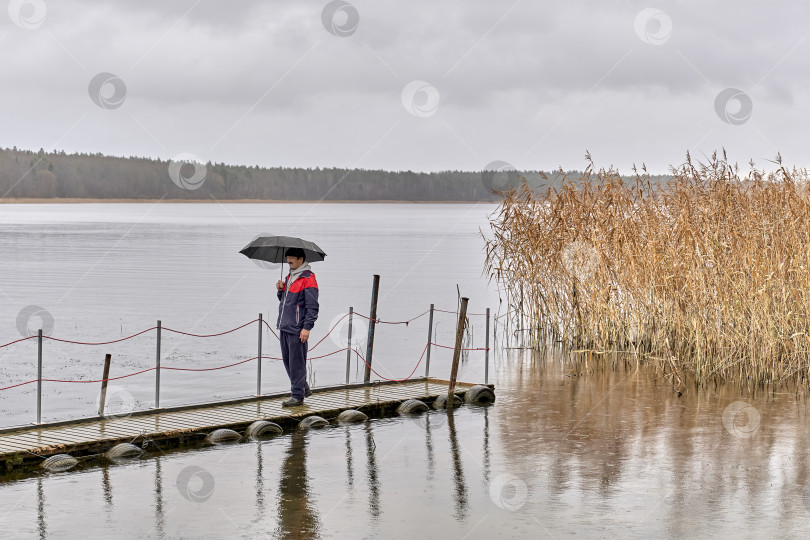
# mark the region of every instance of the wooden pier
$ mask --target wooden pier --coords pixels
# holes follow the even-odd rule
[[[447,393],[451,382],[432,378],[421,378],[402,382],[387,382],[347,385],[316,389],[301,407],[281,408],[281,402],[288,397],[287,393],[205,404],[134,412],[126,417],[108,418],[90,418],[30,426],[22,426],[0,430],[0,465],[5,471],[38,465],[43,457],[66,452],[76,457],[104,452],[116,444],[133,441],[141,445],[145,440],[161,449],[202,442],[202,435],[222,427],[240,431],[256,420],[268,420],[279,424],[286,430],[294,427],[302,417],[318,415],[330,421],[343,410],[354,409],[363,411],[370,416],[383,416],[392,413],[400,403],[408,399],[417,399],[430,403],[438,396]],[[455,383],[455,394],[463,394],[473,385],[468,383]]]

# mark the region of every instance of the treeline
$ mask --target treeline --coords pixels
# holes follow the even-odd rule
[[[266,168],[215,163],[196,164],[140,157],[113,157],[104,155],[20,150],[16,148],[0,149],[0,198],[190,199],[329,200],[375,201],[379,200],[428,201],[496,201],[501,199],[499,192],[513,186],[517,187],[525,177],[534,188],[560,185],[565,177],[578,178],[579,172],[525,173],[511,170],[474,172],[464,171],[449,171],[430,173],[354,169],[316,168]]]

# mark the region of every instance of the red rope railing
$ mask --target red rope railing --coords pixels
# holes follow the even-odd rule
[[[309,358],[308,356],[307,360],[313,360],[327,357],[344,351],[349,350],[349,347],[344,347],[344,348],[334,351],[330,353],[319,356]]]
[[[263,323],[270,331],[276,338],[276,339],[280,340],[280,338],[270,326],[267,320],[263,319],[262,321]]]
[[[45,382],[68,383],[98,383],[118,380],[153,371],[157,369],[176,371],[200,372],[220,370],[243,364],[257,359],[282,360],[282,358],[267,356],[257,356],[229,364],[207,368],[186,368],[166,366],[155,366],[131,373],[105,379],[79,380],[56,379],[40,379]],[[422,361],[429,345],[447,349],[456,348],[431,342],[426,344],[415,366],[408,376],[402,379],[394,379],[383,376],[367,363],[366,359],[354,348],[347,347],[322,355],[308,358],[310,361],[327,357],[349,350],[353,351],[373,373],[382,379],[394,382],[402,382],[411,378]],[[155,326],[126,337],[114,340],[102,342],[83,342],[43,336],[43,338],[64,343],[93,346],[117,343],[131,339],[156,329]],[[258,318],[227,331],[210,334],[196,334],[163,327],[166,331],[193,337],[207,338],[221,336],[237,331],[258,321]],[[322,343],[350,313],[346,313],[335,322],[326,334],[308,350],[313,350]],[[374,319],[375,323],[386,324],[407,324],[427,314],[429,310],[405,321],[384,321],[380,319]],[[0,388],[1,391],[31,384],[40,380],[35,379]],[[34,335],[12,341],[0,346],[2,348],[24,341],[39,337]],[[277,339],[280,338],[265,319],[261,320]],[[472,351],[489,350],[488,348],[464,348],[463,351]],[[372,319],[357,312],[353,313],[368,320]],[[458,313],[441,310],[435,310],[447,313]]]
[[[195,337],[199,337],[204,338],[215,337],[227,334],[234,332],[251,324],[258,321],[258,318],[251,321],[233,329],[223,332],[211,334],[196,334],[184,332],[165,327],[162,329],[164,330],[175,333]]]
[[[429,344],[426,344],[416,364],[410,374],[406,377],[402,379],[394,379],[388,378],[382,375],[374,369],[371,365],[367,363],[366,359],[354,348],[353,350],[368,368],[372,372],[381,378],[388,381],[397,382],[402,382],[408,380],[412,377],[419,365],[420,365]]]
[[[47,378],[42,379],[43,382],[70,383],[98,383],[112,381],[126,378],[156,370],[158,367],[151,367],[139,371],[106,379],[78,380],[53,379]],[[233,363],[209,368],[185,368],[165,366],[160,366],[160,370],[199,372],[212,371],[229,368],[259,359],[258,356]],[[363,356],[355,349],[351,349],[364,363],[375,374],[385,380],[389,381],[402,382],[411,378],[420,364],[427,349],[427,343],[415,366],[408,376],[402,379],[393,379],[383,376],[368,364]],[[310,361],[331,356],[350,349],[348,346],[343,348],[320,356],[308,358]],[[38,381],[38,379],[32,380],[1,388],[0,391],[9,389],[33,383]],[[262,355],[261,358],[271,360],[282,360],[282,358]],[[430,343],[433,345],[445,348],[453,349],[453,347],[442,346],[436,343]],[[463,350],[487,350],[482,348],[476,348],[474,349],[460,349]]]
[[[412,318],[405,321],[386,321],[379,319],[374,319],[374,322],[380,324],[405,324],[406,326],[411,322],[420,318],[430,312],[428,310]],[[360,313],[356,312],[354,314],[368,320],[372,320],[371,318]]]
[[[1,388],[0,387],[0,391],[6,390],[29,384],[36,382],[38,382],[38,378],[33,380],[24,382],[9,386]]]
[[[42,379],[43,382],[75,383],[98,383],[108,381],[112,381],[130,377],[155,370],[157,367],[151,367],[146,369],[139,371],[115,377],[111,377],[106,379],[88,380],[73,380],[51,379]],[[166,368],[161,367],[162,370]]]
[[[179,371],[199,372],[219,370],[238,365],[243,364],[250,361],[258,359],[259,357],[255,357],[244,360],[230,364],[209,368],[188,368],[168,367],[160,366],[160,369]]]
[[[98,342],[86,342],[62,339],[49,336],[43,335],[43,339],[71,344],[94,346],[112,344],[122,342],[133,338],[156,329],[157,325],[128,336],[114,340]],[[176,330],[168,327],[163,327],[162,329],[169,332],[195,337],[205,338],[221,336],[234,332],[251,324],[259,319],[255,319],[230,330],[222,332],[210,334],[198,334]],[[374,319],[374,323],[385,324],[403,324],[407,325],[429,313],[429,309],[410,319],[403,321],[387,321],[380,319]],[[350,313],[346,313],[330,328],[329,332],[310,349],[315,349],[338,325]],[[33,339],[39,337],[36,335],[25,337],[0,345],[0,348],[4,348],[16,343]],[[265,325],[273,334],[278,339],[280,338],[264,318],[262,321]],[[367,320],[372,320],[371,318],[358,312],[354,312],[354,314]],[[436,309],[435,311],[454,314],[458,314],[458,312]],[[485,315],[478,313],[468,313],[468,315]]]
[[[458,350],[465,351],[482,351],[491,350],[488,348],[461,348]],[[433,345],[441,348],[450,349],[455,349],[455,347],[453,346],[449,346],[441,345],[437,343],[433,342],[430,343]]]
[[[31,336],[15,340],[0,346],[0,348],[3,348],[19,342],[25,341],[33,338],[37,338],[38,336],[36,335],[32,335],[34,336]]]
[[[460,313],[457,311],[449,311],[445,310],[437,309],[434,308],[434,311],[445,313],[448,313],[457,315]],[[476,316],[484,316],[487,314],[485,313],[473,313],[467,312],[466,315],[471,316],[469,315]]]
[[[120,339],[104,342],[81,342],[61,339],[43,335],[43,338],[55,341],[72,344],[95,346],[98,345],[103,345],[116,343],[128,340],[155,329],[157,328],[156,326],[131,335]],[[37,337],[36,335],[31,337]]]
[[[309,348],[309,351],[312,351],[326,339],[338,325],[339,323],[349,315],[349,313],[346,313],[333,325],[324,337],[320,340],[313,346]]]

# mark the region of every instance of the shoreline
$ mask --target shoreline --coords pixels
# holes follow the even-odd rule
[[[16,199],[2,198],[0,204],[89,204],[128,203],[176,203],[193,204],[197,203],[208,204],[214,203],[225,204],[312,204],[316,203],[329,204],[498,204],[497,201],[442,201],[428,200],[424,201],[402,200],[298,200],[238,199],[219,200],[215,199],[130,199],[120,198],[20,198]]]

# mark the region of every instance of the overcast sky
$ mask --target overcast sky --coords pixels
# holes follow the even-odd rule
[[[346,167],[397,170],[480,170],[497,159],[523,170],[583,169],[586,149],[600,166],[615,165],[626,173],[634,162],[660,173],[682,161],[687,150],[698,158],[724,146],[741,165],[753,158],[761,167],[780,150],[787,164],[807,165],[810,61],[810,5],[803,2],[712,1],[655,2],[596,0],[586,2],[357,0],[349,2],[172,0],[146,1],[12,0],[0,23],[2,129],[0,146],[170,158],[185,152],[212,161],[267,166]]]

